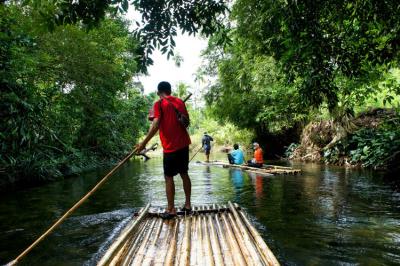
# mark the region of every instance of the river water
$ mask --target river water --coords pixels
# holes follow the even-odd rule
[[[303,170],[302,175],[265,177],[245,173],[240,171],[213,166],[206,166],[193,162],[190,166],[190,175],[192,179],[192,204],[199,204],[237,202],[246,210],[250,218],[280,262],[284,265],[391,265],[400,264],[400,193],[382,181],[382,175],[373,171],[348,169],[314,164],[294,164]],[[69,218],[22,261],[21,265],[94,265],[104,248],[131,218],[133,213],[148,202],[155,206],[165,206],[164,181],[162,175],[162,159],[154,158],[145,163],[139,160],[132,161],[124,166],[97,192]],[[17,255],[88,191],[93,187],[96,183],[109,169],[102,169],[75,177],[41,186],[7,193],[0,196],[0,264],[5,264]],[[184,195],[180,178],[176,177],[176,200],[178,207],[184,203]],[[285,166],[289,162],[275,162]],[[203,159],[201,154],[195,160]]]

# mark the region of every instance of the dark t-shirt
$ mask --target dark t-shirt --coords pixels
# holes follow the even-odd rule
[[[189,117],[186,107],[183,101],[177,97],[171,96],[167,96],[168,101],[164,99],[161,102],[161,111],[160,108],[160,101],[157,101],[153,106],[154,117],[159,119],[159,132],[160,138],[164,153],[170,153],[179,150],[188,146],[191,144],[191,140],[187,131],[182,124],[178,121],[175,110],[172,105],[173,104],[178,111]]]
[[[211,143],[209,142],[213,141],[213,138],[212,137],[208,135],[204,135],[202,139],[202,145],[205,150],[210,150],[211,148]]]

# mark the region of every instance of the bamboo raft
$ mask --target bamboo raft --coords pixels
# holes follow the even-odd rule
[[[235,165],[220,161],[213,161],[205,164],[209,165],[222,166],[222,167],[227,168],[236,168],[249,172],[266,176],[281,175],[296,175],[301,173],[301,169],[295,169],[290,167],[286,167],[274,165],[265,165],[261,168],[252,167],[245,165]]]
[[[227,206],[213,205],[193,208],[193,213],[189,215],[179,212],[176,218],[169,220],[163,220],[160,216],[161,211],[150,207],[150,203],[139,212],[138,216],[128,224],[99,261],[97,265],[231,265],[279,265],[279,263],[260,235],[250,222],[241,208],[236,204],[229,202]]]

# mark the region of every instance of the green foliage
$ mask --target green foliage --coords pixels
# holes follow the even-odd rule
[[[298,148],[300,144],[296,143],[291,143],[286,149],[284,154],[285,158],[290,158],[293,154],[296,149],[297,148]]]
[[[396,117],[385,121],[383,124],[376,128],[362,128],[346,138],[339,141],[332,147],[324,151],[324,161],[328,163],[343,164],[343,159],[348,158],[348,163],[357,165],[358,164],[367,167],[384,168],[393,163],[400,150],[400,117]]]
[[[398,119],[395,123],[386,124],[376,129],[362,129],[354,134],[350,140],[350,143],[354,145],[354,149],[350,150],[350,154],[352,163],[361,163],[363,166],[384,167],[391,161],[400,150],[400,124]]]
[[[23,10],[17,5],[0,5],[1,18],[0,27],[6,30],[0,35],[1,51],[0,73],[2,90],[0,95],[1,119],[0,150],[1,173],[8,173],[2,176],[0,182],[11,182],[15,179],[46,179],[58,177],[91,166],[119,158],[129,150],[140,134],[146,130],[146,116],[149,105],[147,101],[131,81],[132,77],[139,71],[138,53],[139,41],[128,31],[128,24],[123,20],[116,18],[105,19],[98,27],[89,31],[76,25],[56,26],[51,33],[41,29],[39,16],[29,9]]]
[[[249,53],[238,44],[237,48],[236,46],[226,52],[232,54],[226,58],[209,58],[217,61],[209,63],[218,65],[218,83],[211,87],[206,96],[207,104],[212,107],[215,116],[227,119],[239,127],[252,128],[265,128],[271,132],[278,132],[289,129],[294,125],[307,119],[309,110],[303,103],[298,92],[294,86],[287,85],[284,81],[285,74],[280,71],[276,61],[272,57],[262,56],[255,56]]]
[[[233,7],[233,18],[236,22],[236,31],[239,37],[246,40],[246,50],[262,56],[273,56],[279,63],[286,75],[286,81],[290,84],[298,82],[297,87],[299,92],[307,103],[316,107],[327,101],[331,110],[337,105],[342,88],[334,81],[339,77],[351,80],[353,86],[346,88],[354,90],[374,80],[380,80],[382,71],[376,66],[384,66],[398,61],[399,56],[400,22],[400,11],[398,7],[398,1],[339,1],[335,0],[323,1],[279,1],[237,0]]]
[[[142,53],[138,61],[140,69],[145,72],[148,65],[153,63],[150,57],[153,51],[157,48],[161,49],[162,53],[167,53],[168,58],[174,55],[175,39],[179,28],[183,33],[196,34],[201,34],[207,36],[223,28],[220,17],[224,15],[227,10],[224,0],[209,0],[197,1],[193,0],[185,1],[176,0],[160,1],[134,0],[133,1],[123,0],[105,0],[67,1],[66,0],[56,1],[49,1],[31,0],[29,1],[23,1],[34,8],[41,16],[42,21],[51,29],[57,25],[72,24],[82,24],[90,28],[97,26],[106,16],[106,14],[117,14],[127,12],[130,5],[142,15],[141,23],[136,22],[133,32],[137,38],[141,40]]]

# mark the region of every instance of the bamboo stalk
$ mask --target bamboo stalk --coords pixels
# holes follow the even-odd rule
[[[103,256],[102,258],[98,263],[99,266],[106,265],[108,262],[122,245],[131,232],[132,232],[144,218],[145,217],[150,206],[150,204],[147,204],[145,208],[142,211],[138,218],[136,219],[126,227],[125,228],[116,241],[114,242]]]
[[[204,214],[199,214],[196,220],[197,234],[198,238],[197,245],[198,249],[197,256],[197,264],[200,265],[205,265],[204,256],[205,256],[205,252],[203,246],[203,234],[201,225],[202,215]],[[202,210],[202,207],[199,208]]]
[[[280,265],[276,258],[272,252],[264,241],[260,235],[250,222],[249,222],[247,218],[244,214],[242,210],[237,211],[240,215],[244,223],[247,227],[256,243],[256,246],[260,253],[264,258],[264,259],[268,261],[268,265]]]
[[[210,229],[211,247],[212,245],[213,256],[215,263],[216,266],[220,266],[224,265],[223,258],[221,252],[221,248],[218,240],[216,231],[215,226],[213,223],[213,217],[215,216],[214,214],[210,214],[208,217],[208,224]]]
[[[229,200],[228,204],[231,211],[235,219],[237,226],[240,231],[241,232],[237,232],[242,236],[243,240],[246,245],[247,249],[250,253],[250,255],[253,261],[258,265],[268,265],[268,262],[263,259],[258,253],[256,246],[254,245],[253,238],[250,236],[248,231],[243,223],[243,222],[236,209],[230,201]]]
[[[233,234],[233,233],[228,221],[227,220],[226,215],[225,213],[221,215],[224,224],[225,230],[228,236],[228,243],[232,251],[234,261],[235,265],[247,265],[243,257],[243,255],[239,247],[235,237]]]
[[[190,217],[185,217],[185,229],[183,238],[182,243],[181,251],[180,252],[181,254],[180,259],[178,265],[184,266],[189,265],[190,261],[190,253],[191,245],[190,247],[191,239],[191,232],[190,230],[191,226],[191,222],[192,218]]]
[[[202,219],[202,226],[204,230],[204,240],[205,256],[207,264],[205,265],[209,265],[214,266],[215,264],[214,265],[213,253],[211,247],[211,242],[208,228],[207,224],[207,216],[211,215],[209,213],[208,215],[204,215]],[[206,206],[205,209],[206,211],[208,208],[208,206]]]
[[[177,243],[178,234],[179,224],[179,219],[175,219],[175,223],[174,228],[172,233],[172,237],[170,241],[169,242],[169,248],[167,253],[166,260],[164,265],[169,266],[173,265],[174,263],[176,253],[177,247],[176,249]]]
[[[196,265],[197,261],[198,252],[198,244],[197,225],[196,227],[197,223],[198,215],[194,215],[192,216],[191,233],[191,247],[190,265]],[[194,207],[193,210],[196,211],[197,211],[197,207]]]
[[[240,249],[247,264],[248,265],[254,266],[255,265],[259,265],[261,264],[256,264],[254,260],[257,259],[257,254],[255,258],[252,257],[245,242],[245,240],[242,236],[241,232],[240,232],[236,221],[233,217],[231,213],[228,213],[227,215],[227,219],[230,223],[231,227],[237,242]]]
[[[155,227],[155,233],[153,236],[153,238],[149,247],[147,250],[146,255],[142,263],[143,266],[147,266],[151,265],[151,264],[154,259],[154,257],[156,249],[156,244],[159,238],[163,225],[163,221],[161,218],[157,218],[157,223]]]
[[[164,238],[160,244],[156,256],[154,263],[154,265],[164,265],[166,257],[168,251],[168,247],[169,241],[171,237],[172,232],[171,228],[172,224],[172,220],[168,220],[164,222],[166,226],[163,228],[165,228],[164,233]]]
[[[126,254],[125,255],[122,259],[121,265],[129,265],[133,259],[134,257],[134,255],[137,251],[142,240],[144,235],[145,235],[147,226],[150,222],[150,219],[146,219],[142,224],[141,228],[136,232],[136,236],[135,238],[128,249]]]
[[[226,238],[226,234],[224,233],[222,225],[220,221],[222,213],[219,213],[215,215],[215,219],[217,230],[217,235],[219,236],[218,238],[221,246],[221,250],[223,250],[223,257],[225,265],[234,265],[234,263],[232,258],[233,256],[231,251],[229,248],[228,242]]]
[[[145,235],[137,252],[132,263],[132,264],[136,265],[141,263],[146,253],[146,247],[149,241],[149,240],[151,233],[156,221],[156,219],[153,219],[148,222],[150,223]]]

